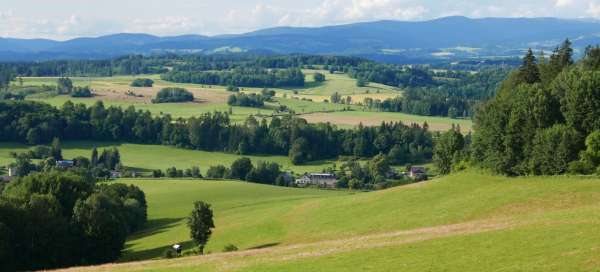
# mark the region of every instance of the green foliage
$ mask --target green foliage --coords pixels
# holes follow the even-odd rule
[[[207,177],[210,178],[215,178],[220,179],[225,178],[228,174],[228,170],[225,166],[221,165],[216,165],[218,166],[211,166],[207,171]]]
[[[229,71],[222,71],[214,72],[202,71],[198,72],[180,71],[175,70],[161,75],[163,80],[181,83],[189,83],[215,85],[230,86],[253,87],[286,87],[297,86],[302,87],[305,83],[305,77],[301,70],[296,68],[280,69],[251,69],[239,68]]]
[[[155,82],[151,79],[145,78],[137,78],[129,85],[132,87],[152,87],[154,83]]]
[[[368,81],[366,79],[362,78],[358,78],[356,82],[356,86],[359,87],[364,87],[368,86]]]
[[[186,102],[190,102],[194,100],[194,97],[192,93],[183,88],[174,87],[162,88],[157,94],[156,98],[151,101],[154,103],[169,103]]]
[[[518,75],[518,79],[519,83],[532,84],[540,82],[541,78],[540,77],[540,73],[537,61],[531,49],[529,49],[527,53],[523,59],[523,64],[519,68]]]
[[[456,129],[452,129],[442,134],[436,139],[433,151],[433,160],[441,175],[442,174],[448,174],[453,170],[453,165],[459,163],[464,157],[465,141],[463,135]]]
[[[326,76],[324,74],[320,73],[316,72],[318,73],[313,74],[313,78],[315,82],[324,82],[326,80]]]
[[[92,97],[93,95],[92,90],[88,87],[87,86],[85,87],[74,87],[70,94],[72,98],[73,97],[75,98]]]
[[[190,233],[191,237],[199,248],[201,255],[204,251],[204,248],[210,237],[212,233],[212,230],[215,226],[213,220],[213,212],[210,205],[204,202],[200,201],[196,201],[194,204],[194,208],[191,213],[187,220],[187,224],[190,229]]]
[[[248,158],[242,157],[244,158],[240,158],[233,162],[230,169],[228,178],[243,180],[246,180],[247,175],[252,171],[253,167],[253,166],[250,159]]]
[[[228,244],[223,248],[223,252],[233,252],[238,251],[238,247],[237,247],[233,244]]]
[[[252,94],[239,93],[235,93],[237,94],[233,94],[228,97],[227,104],[231,106],[252,107],[260,108],[264,106],[265,96],[264,98],[261,94],[257,94],[251,93]]]
[[[575,130],[564,125],[556,125],[542,130],[537,133],[533,143],[533,149],[530,157],[531,169],[532,173],[538,175],[553,175],[566,173],[569,167],[569,163],[576,160],[580,149],[581,138]]]
[[[84,200],[79,200],[74,208],[73,221],[79,230],[85,238],[81,243],[81,251],[90,263],[103,263],[115,260],[119,257],[124,246],[125,240],[128,233],[127,229],[128,227],[123,214],[122,215],[123,204],[103,193],[94,193]]]
[[[73,84],[72,80],[66,77],[62,77],[57,80],[57,89],[56,89],[59,94],[69,94],[72,92],[73,88]]]
[[[474,161],[499,173],[511,175],[555,175],[569,172],[590,173],[595,166],[582,154],[582,162],[577,161],[579,153],[584,149],[583,140],[596,130],[600,129],[600,106],[600,72],[588,69],[595,67],[592,59],[582,60],[583,64],[573,68],[572,55],[573,51],[570,47],[570,41],[566,40],[552,55],[548,64],[543,61],[536,65],[532,52],[528,53],[518,74],[513,75],[503,85],[497,96],[491,101],[482,107],[475,121],[476,134],[474,138],[473,151]],[[538,81],[536,67],[542,72]]]
[[[0,195],[0,237],[9,233],[8,240],[1,239],[0,247],[10,247],[11,252],[15,253],[9,263],[2,262],[0,266],[9,270],[36,270],[86,264],[93,264],[114,261],[119,257],[124,246],[126,235],[139,228],[146,222],[146,202],[144,193],[136,186],[108,185],[98,186],[89,177],[69,172],[52,172],[36,173],[12,181]]]

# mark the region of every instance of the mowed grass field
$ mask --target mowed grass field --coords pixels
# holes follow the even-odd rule
[[[550,271],[598,271],[600,264],[600,179],[576,177],[534,177],[512,178],[493,176],[473,170],[422,183],[375,192],[357,193],[280,188],[236,182],[121,180],[141,187],[147,193],[150,221],[146,229],[130,238],[123,260],[158,257],[160,251],[175,242],[183,242],[187,247],[191,246],[184,220],[194,200],[205,200],[212,203],[215,210],[216,228],[207,246],[212,254],[174,259],[115,264],[72,269],[76,271]],[[239,246],[242,251],[230,253],[217,253],[227,242]]]
[[[147,145],[124,143],[98,142],[83,141],[62,142],[63,157],[68,158],[74,158],[78,156],[90,157],[93,148],[97,147],[100,153],[104,149],[115,147],[119,149],[122,162],[126,167],[137,169],[144,172],[149,172],[156,169],[164,170],[174,166],[180,169],[186,169],[198,165],[201,169],[202,173],[206,173],[210,166],[223,165],[229,167],[233,161],[241,157],[249,157],[255,165],[259,161],[265,161],[276,162],[282,166],[282,170],[289,171],[300,174],[307,172],[319,172],[333,164],[333,161],[317,161],[302,165],[293,165],[287,156],[242,156],[230,153],[216,152],[209,152],[196,150],[182,149],[169,146],[157,145]],[[5,166],[15,161],[9,156],[10,152],[24,152],[32,146],[16,143],[0,143],[0,166]]]
[[[431,117],[403,114],[394,114],[378,112],[358,113],[363,111],[362,106],[327,103],[322,102],[330,99],[331,94],[338,92],[344,97],[351,96],[353,103],[361,102],[366,98],[381,99],[392,98],[402,94],[400,89],[384,85],[373,83],[366,87],[356,87],[356,81],[345,74],[330,74],[325,71],[305,70],[307,85],[302,88],[293,88],[287,89],[277,88],[271,89],[276,91],[276,97],[273,102],[266,103],[265,107],[260,109],[247,107],[230,107],[226,102],[228,97],[231,93],[226,91],[224,86],[213,86],[197,84],[185,84],[169,82],[161,80],[159,75],[122,76],[108,77],[71,77],[75,86],[89,86],[94,89],[97,95],[91,98],[73,98],[63,95],[59,96],[35,95],[29,98],[47,103],[59,107],[69,100],[75,103],[81,103],[91,106],[97,101],[103,101],[106,106],[114,106],[127,107],[133,105],[138,109],[150,111],[154,115],[170,114],[174,117],[180,117],[187,118],[209,112],[219,111],[224,112],[232,111],[231,119],[235,122],[243,122],[250,115],[266,118],[274,114],[276,109],[283,104],[311,122],[328,122],[344,127],[352,127],[362,123],[366,125],[378,125],[383,121],[391,122],[400,121],[407,123],[427,121],[433,130],[446,130],[454,123],[461,123],[461,127],[470,127],[471,120],[455,120],[448,118]],[[197,101],[186,103],[151,104],[151,100],[160,89],[165,87],[183,87],[194,93]],[[57,78],[50,77],[34,78],[23,78],[24,86],[55,86]],[[156,81],[153,88],[135,88],[128,85],[136,78],[150,78]],[[326,81],[320,83],[314,82],[313,75],[316,71],[326,74]],[[242,88],[242,92],[251,93],[259,93],[263,88]],[[129,91],[134,92],[137,96],[125,95]]]

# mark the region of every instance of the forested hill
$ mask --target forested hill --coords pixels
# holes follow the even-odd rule
[[[167,52],[192,53],[239,52],[252,52],[264,54],[287,54],[291,53],[353,55],[367,57],[379,60],[411,63],[444,59],[460,59],[485,56],[520,56],[523,48],[532,47],[548,49],[567,37],[575,40],[574,47],[580,49],[589,44],[599,43],[597,35],[600,23],[596,21],[570,20],[547,18],[493,18],[471,19],[463,17],[448,17],[429,21],[417,22],[382,21],[312,28],[299,28],[287,27],[267,29],[243,34],[209,37],[197,35],[190,35],[171,37],[160,37],[144,34],[120,34],[91,38],[79,38],[66,41],[10,39],[0,39],[0,61],[59,59],[104,58],[136,53],[145,54]]]

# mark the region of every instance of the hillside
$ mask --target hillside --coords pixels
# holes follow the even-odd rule
[[[130,239],[124,259],[158,257],[161,250],[173,243],[189,240],[183,219],[190,208],[193,200],[202,199],[211,202],[216,212],[216,230],[207,246],[212,255],[148,262],[116,264],[84,268],[74,268],[73,271],[312,271],[336,271],[342,269],[346,271],[441,271],[593,271],[599,264],[597,246],[600,241],[599,226],[600,190],[598,178],[552,177],[506,178],[475,172],[464,172],[424,183],[375,192],[353,194],[322,191],[277,188],[233,182],[193,181],[162,181],[124,180],[141,187],[147,194],[150,222],[147,229]],[[236,244],[243,251],[232,253],[217,253],[226,242]]]
[[[521,56],[523,48],[530,47],[550,49],[561,40],[568,38],[574,39],[576,47],[580,49],[590,44],[598,43],[597,35],[599,23],[595,21],[556,19],[557,18],[493,18],[471,19],[464,17],[447,17],[428,21],[414,22],[392,21],[379,21],[344,25],[307,28],[285,27],[261,30],[244,34],[207,37],[196,35],[189,35],[170,37],[159,37],[143,34],[120,34],[91,38],[80,38],[64,41],[8,39],[0,39],[0,60],[30,60],[84,58],[103,58],[129,54],[172,52],[252,52],[264,54],[285,54],[294,53],[317,54],[359,55],[381,60],[400,62],[418,62],[444,59],[498,56]]]

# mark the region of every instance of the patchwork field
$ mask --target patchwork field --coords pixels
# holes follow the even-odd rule
[[[402,94],[401,90],[389,86],[373,83],[366,87],[356,87],[356,80],[351,78],[344,74],[330,74],[325,71],[319,71],[326,75],[326,81],[321,83],[314,82],[312,75],[318,71],[312,70],[305,70],[307,85],[302,88],[283,89],[277,88],[271,89],[276,91],[276,97],[273,102],[266,103],[265,108],[231,107],[226,103],[227,98],[231,93],[226,91],[224,86],[214,86],[195,84],[184,84],[162,81],[158,75],[123,76],[90,78],[76,77],[71,78],[75,86],[90,86],[98,94],[92,98],[72,98],[68,96],[34,95],[28,99],[46,102],[58,107],[70,100],[76,103],[82,103],[90,106],[100,99],[107,106],[114,106],[127,107],[132,105],[141,110],[147,110],[156,115],[169,114],[175,117],[190,117],[199,115],[203,113],[218,111],[227,112],[231,109],[231,119],[236,122],[242,122],[250,115],[267,118],[275,114],[275,109],[283,105],[306,118],[309,122],[328,122],[344,127],[352,127],[362,123],[366,125],[378,125],[383,121],[402,121],[406,123],[419,123],[428,122],[432,130],[447,130],[453,123],[457,123],[466,129],[471,127],[471,120],[455,120],[448,118],[428,117],[398,113],[364,112],[362,106],[325,103],[335,91],[344,97],[351,96],[353,103],[361,102],[366,98],[381,99],[392,98]],[[152,104],[151,100],[162,87],[183,87],[194,93],[196,101],[188,103],[162,104]],[[52,86],[56,84],[56,78],[49,77],[39,78],[23,78],[23,86],[40,86],[45,85]],[[128,85],[136,78],[150,78],[156,81],[153,88],[135,88]],[[263,88],[242,88],[242,92],[260,92]],[[133,93],[137,96],[127,95],[128,91]]]
[[[71,269],[75,271],[373,271],[596,271],[600,265],[598,254],[600,238],[600,179],[575,177],[543,177],[507,178],[471,171],[449,176],[423,183],[368,193],[352,193],[279,188],[236,182],[122,180],[140,186],[147,193],[150,221],[147,228],[130,239],[123,260],[158,257],[161,250],[176,242],[183,242],[188,249],[191,245],[183,218],[189,211],[194,200],[204,200],[212,203],[215,210],[216,229],[208,245],[209,255],[175,259],[117,264]],[[226,243],[235,243],[242,251],[230,253],[218,253]]]

